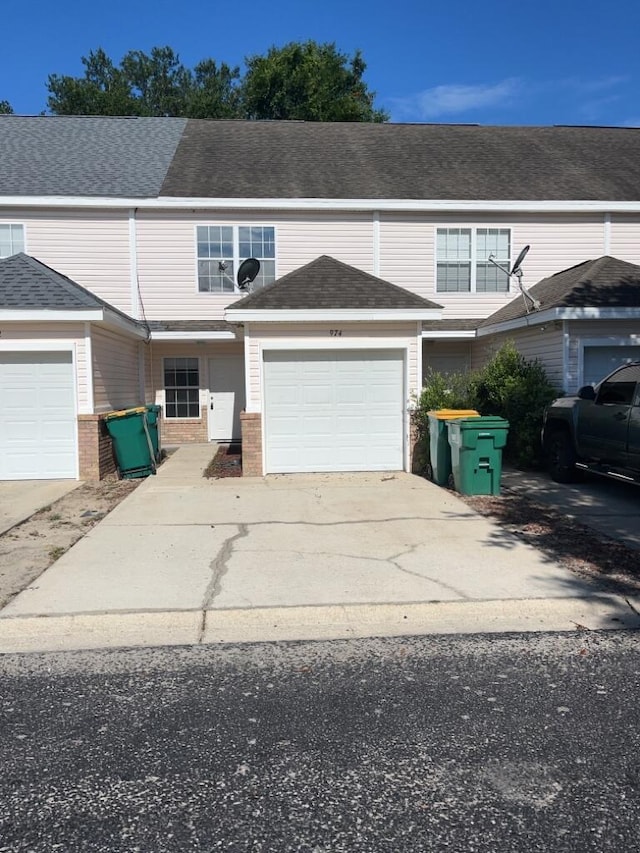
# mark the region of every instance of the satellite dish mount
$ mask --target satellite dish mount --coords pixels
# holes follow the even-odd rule
[[[527,314],[531,312],[531,307],[536,311],[540,310],[541,303],[531,295],[522,283],[523,272],[521,266],[524,259],[529,251],[530,246],[526,245],[521,251],[510,270],[497,262],[493,254],[489,254],[488,261],[505,273],[510,278],[515,277],[525,305],[525,309]]]

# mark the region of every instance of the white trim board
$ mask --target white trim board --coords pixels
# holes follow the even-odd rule
[[[286,322],[307,323],[332,321],[379,322],[397,322],[423,320],[441,320],[441,309],[378,310],[346,309],[306,310],[274,310],[226,309],[224,313],[225,320],[229,322],[246,322],[250,321],[267,322]]]

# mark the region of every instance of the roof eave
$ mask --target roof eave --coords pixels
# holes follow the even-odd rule
[[[150,333],[150,337],[152,341],[172,342],[201,341],[238,341],[238,335],[232,331],[181,331],[177,332],[163,331],[152,331]]]
[[[0,322],[102,322],[105,318],[105,311],[101,309],[48,309],[13,309],[1,308],[0,313]]]
[[[356,322],[441,320],[442,309],[326,309],[303,310],[281,309],[225,309],[224,319],[229,322],[306,322],[347,321]]]
[[[542,324],[556,320],[626,320],[640,318],[640,307],[608,307],[585,306],[583,307],[562,307],[550,308],[545,310],[535,311],[520,317],[496,323],[478,328],[477,333],[479,337],[497,333],[509,331],[529,326]]]

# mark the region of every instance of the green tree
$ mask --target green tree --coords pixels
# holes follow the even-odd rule
[[[13,114],[14,110],[8,101],[4,100],[0,100],[0,114]]]
[[[81,59],[86,71],[82,77],[50,75],[48,79],[48,106],[51,112],[58,115],[114,115],[208,117],[214,118],[238,116],[237,83],[240,69],[233,69],[223,63],[219,66],[211,59],[200,62],[192,71],[184,66],[173,49],[168,47],[153,47],[149,54],[139,51],[129,51],[117,67],[101,48]]]
[[[338,51],[333,43],[319,44],[311,40],[303,43],[292,42],[280,48],[272,47],[265,56],[256,55],[246,58],[247,71],[241,87],[242,106],[245,117],[252,119],[285,119],[338,122],[342,121],[383,122],[389,118],[383,110],[374,108],[375,93],[369,91],[362,78],[367,67],[359,50],[351,57]]]

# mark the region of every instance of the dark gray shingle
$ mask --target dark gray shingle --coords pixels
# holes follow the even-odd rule
[[[273,282],[265,287],[229,306],[233,309],[260,310],[317,310],[384,309],[390,310],[437,309],[442,307],[409,291],[327,256],[323,256]]]
[[[162,196],[190,197],[384,199],[517,200],[640,200],[640,129],[583,127],[490,127],[449,125],[217,121],[189,120],[161,191]]]
[[[603,256],[595,260],[589,260],[544,279],[527,290],[532,297],[538,300],[542,311],[553,308],[586,307],[601,308],[640,307],[640,266],[609,256]],[[527,313],[523,297],[519,296],[493,314],[481,323],[483,327],[524,317]]]
[[[0,260],[0,309],[21,310],[40,310],[63,311],[107,309],[135,322],[125,314],[99,298],[78,284],[32,257],[22,253]]]
[[[0,117],[0,195],[41,196],[157,197],[186,122],[182,118],[48,117],[4,116]]]

